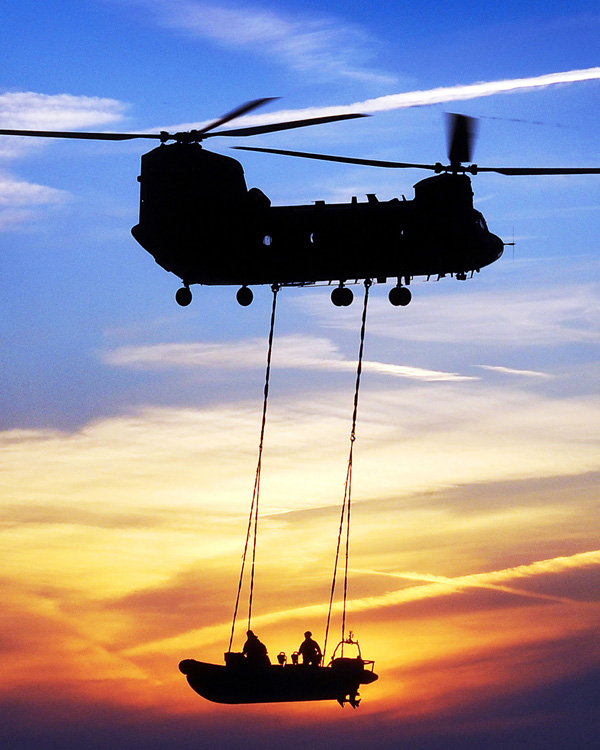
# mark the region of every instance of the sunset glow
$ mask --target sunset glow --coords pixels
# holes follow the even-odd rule
[[[392,750],[595,750],[600,732],[597,703],[600,680],[600,399],[598,394],[600,327],[600,178],[596,175],[534,177],[473,174],[475,205],[506,244],[502,259],[468,279],[413,279],[411,305],[392,308],[386,295],[397,279],[377,280],[370,293],[353,465],[347,623],[380,679],[362,689],[359,710],[332,701],[230,706],[208,702],[192,691],[177,666],[186,657],[221,665],[228,646],[257,462],[271,301],[270,289],[256,286],[251,307],[237,306],[234,287],[195,286],[192,305],[180,309],[172,299],[180,281],[156,265],[128,233],[138,218],[139,160],[148,144],[1,137],[0,142],[0,227],[3,288],[0,453],[1,637],[0,707],[3,747],[19,750],[94,748],[240,750]],[[478,165],[600,167],[598,8],[590,2],[367,4],[160,0],[61,0],[48,5],[9,0],[5,7],[0,127],[145,133],[196,127],[257,96],[282,96],[231,126],[357,111],[372,117],[253,137],[251,145],[432,164],[445,158],[444,114],[449,108],[479,118]],[[323,644],[346,473],[364,288],[357,283],[353,306],[334,308],[328,288],[284,288],[279,292],[261,479],[259,528],[251,626],[275,657],[296,651],[307,628]],[[419,172],[314,162],[229,150],[248,138],[207,140],[209,149],[241,159],[249,186],[259,186],[277,206],[412,196]],[[233,648],[241,651],[247,629],[248,581],[244,583]],[[338,580],[327,658],[341,638],[341,587]]]

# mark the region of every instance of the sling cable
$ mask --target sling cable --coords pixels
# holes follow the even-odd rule
[[[292,663],[288,665],[286,656],[282,651],[277,657],[278,665],[271,664],[265,647],[251,630],[263,446],[266,423],[277,298],[280,287],[274,284],[268,347],[262,415],[257,465],[228,649],[225,655],[225,666],[185,659],[178,666],[192,688],[205,699],[218,703],[235,704],[326,700],[336,700],[343,707],[347,702],[355,708],[361,703],[357,693],[361,684],[370,684],[379,678],[373,671],[374,661],[362,659],[359,643],[354,639],[351,631],[346,638],[346,613],[347,603],[353,452],[355,440],[368,300],[371,281],[366,280],[355,388],[349,451],[325,633],[323,655],[308,630],[300,651],[303,656],[303,664],[299,663],[298,652],[292,653]],[[343,573],[343,598],[341,612],[341,640],[333,651],[330,662],[324,667],[338,574],[342,541],[344,558]],[[247,631],[247,639],[242,652],[233,652],[232,648],[249,548],[251,552]],[[358,654],[352,657],[344,656],[344,647],[352,645]]]

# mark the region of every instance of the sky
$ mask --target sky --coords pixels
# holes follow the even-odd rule
[[[370,294],[353,471],[353,500],[347,623],[379,675],[356,711],[333,702],[237,706],[211,704],[194,693],[176,667],[183,657],[220,663],[228,642],[257,457],[272,291],[257,286],[251,307],[237,306],[234,287],[195,287],[192,305],[180,309],[173,299],[180,282],[157,265],[129,234],[137,219],[139,161],[149,142],[54,141],[0,137],[1,378],[0,383],[1,516],[0,745],[13,748],[315,748],[320,749],[595,748],[600,727],[596,702],[600,680],[600,559],[598,483],[600,475],[599,316],[600,177],[511,177],[484,173],[473,177],[476,207],[507,245],[503,258],[468,281],[414,279],[411,305],[396,309],[387,302],[388,285],[374,284]],[[331,113],[365,112],[368,118],[243,139],[211,139],[209,149],[241,159],[248,185],[261,187],[275,205],[407,196],[423,174],[231,151],[232,145],[251,145],[423,163],[445,159],[445,112],[460,112],[480,119],[475,161],[486,166],[600,166],[600,11],[594,2],[405,2],[129,0],[4,0],[0,52],[0,128],[151,132],[197,127],[256,97],[280,97],[235,126]],[[272,655],[296,650],[306,629],[323,638],[348,451],[363,289],[356,287],[354,305],[333,307],[327,289],[284,289],[279,293],[264,451],[253,627]],[[241,649],[245,618],[240,618],[234,648]]]

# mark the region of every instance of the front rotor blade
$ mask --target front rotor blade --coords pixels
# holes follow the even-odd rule
[[[140,138],[153,139],[160,139],[164,137],[164,134],[142,134],[120,133],[85,132],[69,131],[44,131],[28,130],[0,129],[0,135],[11,136],[27,136],[32,137],[55,138],[87,139],[96,140],[120,141]]]
[[[246,136],[263,134],[327,123],[370,116],[365,114],[342,114],[336,115],[277,123],[261,126],[256,126],[244,128],[232,129],[216,132],[207,133],[204,137],[223,136]]]
[[[253,147],[235,146],[234,148],[241,150],[261,152],[326,161],[350,164],[389,168],[413,168],[437,171],[439,170],[440,165],[434,165],[407,163],[366,159],[311,153],[277,149]]]
[[[451,164],[470,163],[472,160],[473,145],[477,129],[477,119],[460,114],[448,113],[448,157]]]
[[[533,176],[538,175],[572,175],[595,174],[600,174],[600,168],[596,167],[592,168],[570,168],[566,167],[550,168],[543,167],[535,168],[505,167],[484,167],[476,166],[477,172],[493,172],[509,176],[522,175],[526,176],[529,175]]]
[[[264,105],[269,102],[278,99],[278,97],[267,97],[250,101],[243,104],[201,129],[195,132],[203,135],[226,123],[243,115],[252,110]]]

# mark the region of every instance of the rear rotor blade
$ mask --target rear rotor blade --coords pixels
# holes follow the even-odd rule
[[[537,168],[503,167],[484,167],[476,166],[476,172],[491,172],[511,176],[523,175],[525,176],[529,175],[533,176],[538,175],[568,175],[591,174],[600,174],[600,168],[596,167],[590,168],[583,167],[571,168],[565,167],[551,168],[541,167]]]
[[[319,160],[349,164],[371,166],[389,168],[413,168],[440,171],[441,165],[437,164],[435,165],[408,163],[367,159],[301,152],[288,150],[255,147],[235,146],[234,149],[276,154]]]
[[[327,123],[370,116],[365,114],[342,114],[337,115],[276,123],[261,126],[233,129],[223,131],[207,133],[204,137],[221,136],[246,136],[263,134]]]
[[[448,157],[451,165],[463,163],[470,163],[472,160],[473,145],[477,130],[477,119],[460,114],[448,113]]]

